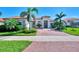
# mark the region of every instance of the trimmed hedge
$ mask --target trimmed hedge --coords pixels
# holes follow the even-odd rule
[[[37,30],[33,28],[29,30],[25,29],[21,31],[24,33],[32,33],[37,32]]]

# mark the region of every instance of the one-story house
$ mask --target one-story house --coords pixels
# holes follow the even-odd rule
[[[19,23],[21,25],[27,27],[29,27],[29,23],[30,25],[30,27],[41,28],[43,29],[44,28],[52,28],[52,25],[54,22],[53,18],[52,20],[50,16],[44,16],[37,18],[33,19],[29,22],[28,22],[26,17],[22,17],[17,16],[13,17],[10,17],[16,19]],[[64,21],[66,22],[66,26],[79,27],[79,19],[77,18],[65,18]],[[0,18],[0,25],[4,25],[4,21],[9,19],[11,18]]]
[[[15,17],[11,17],[11,18],[15,19],[23,26],[27,27],[30,22],[30,27],[41,28],[51,28],[51,23],[52,25],[53,21],[50,17],[51,16],[43,16],[38,18],[32,19],[28,24],[27,18],[25,17],[21,17],[17,16]],[[2,23],[6,20],[11,19],[9,18],[0,18],[1,19],[3,19],[3,21],[0,21],[0,23],[2,26],[1,22]],[[40,27],[36,25],[40,24]]]

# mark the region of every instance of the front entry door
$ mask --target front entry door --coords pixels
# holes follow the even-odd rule
[[[48,21],[46,19],[44,22],[44,28],[48,28]]]

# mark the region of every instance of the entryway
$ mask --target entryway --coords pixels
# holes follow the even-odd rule
[[[46,19],[44,22],[44,28],[48,28],[48,21]]]

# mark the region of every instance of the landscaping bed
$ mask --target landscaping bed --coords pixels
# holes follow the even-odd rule
[[[2,32],[0,32],[0,36],[35,36],[37,31],[36,29],[32,29],[28,30],[24,29],[25,30],[14,31]]]
[[[5,21],[4,20],[4,25],[0,25],[0,36],[13,36],[11,35],[16,36],[35,36],[37,31],[35,28],[31,28],[27,29],[28,28],[22,25],[15,19],[9,19]]]
[[[64,32],[72,35],[79,36],[79,28],[66,28],[62,31]]]
[[[31,41],[27,41],[19,40],[20,41],[16,40],[18,41],[0,41],[0,52],[21,52],[22,51],[32,43]]]

